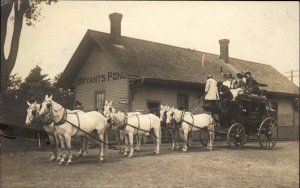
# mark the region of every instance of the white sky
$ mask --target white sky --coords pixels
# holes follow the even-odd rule
[[[123,13],[122,26],[122,35],[147,40],[193,49],[210,53],[219,54],[220,49],[218,40],[225,38],[230,39],[229,54],[232,57],[271,65],[283,74],[288,75],[285,71],[293,69],[299,71],[299,3],[295,2],[155,2],[151,1],[147,2],[85,1],[63,1],[49,6],[45,6],[42,11],[42,16],[34,27],[23,26],[18,57],[13,73],[17,73],[24,79],[35,65],[41,66],[44,73],[48,73],[50,78],[63,71],[87,30],[91,29],[109,33],[110,27],[109,14],[115,12]],[[294,79],[298,86],[299,76]],[[298,71],[294,74],[299,75]]]

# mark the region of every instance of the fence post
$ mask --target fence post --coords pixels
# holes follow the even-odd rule
[[[38,131],[38,146],[41,147],[40,135],[40,131]]]

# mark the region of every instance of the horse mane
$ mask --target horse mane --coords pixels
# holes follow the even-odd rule
[[[59,110],[61,108],[65,108],[63,106],[53,100],[51,100],[52,106],[54,105],[59,108],[57,109],[54,110]],[[67,108],[67,110],[68,110],[68,109]]]
[[[125,113],[121,112],[112,112],[111,115],[114,122],[115,123],[119,125],[123,124],[123,123],[125,119],[125,115],[126,117]]]

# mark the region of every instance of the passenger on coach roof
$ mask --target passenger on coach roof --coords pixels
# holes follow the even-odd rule
[[[210,106],[215,106],[217,104],[216,101],[219,100],[219,95],[217,86],[217,82],[213,79],[212,75],[208,74],[206,83],[205,88],[205,95],[204,99],[205,105]]]
[[[223,76],[224,82],[223,80],[223,85],[228,86],[226,87],[230,88],[231,82],[229,79],[227,74],[225,73]]]

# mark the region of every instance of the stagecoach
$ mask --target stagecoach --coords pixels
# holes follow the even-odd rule
[[[265,96],[260,96],[248,94],[240,94],[235,100],[227,101],[221,101],[218,105],[214,106],[202,106],[205,111],[211,114],[215,122],[215,134],[224,137],[226,136],[229,146],[234,147],[240,147],[244,145],[249,139],[253,138],[257,139],[261,147],[265,149],[269,149],[273,148],[276,142],[278,135],[278,124],[273,115],[274,111],[271,107],[269,102]],[[199,135],[200,141],[203,145],[207,145],[207,139],[208,131],[201,131]]]

